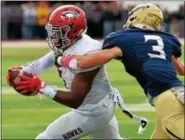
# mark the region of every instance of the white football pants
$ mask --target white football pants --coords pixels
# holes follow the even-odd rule
[[[75,110],[63,115],[49,125],[43,133],[39,134],[36,138],[37,139],[66,139],[64,140],[71,139],[78,139],[82,137],[87,136],[91,139],[121,139],[119,133],[117,121],[114,115],[115,107],[115,103],[111,102],[108,105],[104,106],[105,108],[103,112],[99,115],[93,115],[95,116],[89,115],[85,115],[75,111]]]

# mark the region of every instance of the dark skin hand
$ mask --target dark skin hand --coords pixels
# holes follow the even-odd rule
[[[57,102],[67,106],[71,108],[77,109],[82,103],[84,100],[84,99],[90,90],[94,79],[96,75],[99,71],[99,69],[96,69],[94,70],[82,73],[78,73],[75,77],[72,82],[72,87],[70,92],[66,91],[57,90],[57,94],[55,96],[53,100],[55,100]]]

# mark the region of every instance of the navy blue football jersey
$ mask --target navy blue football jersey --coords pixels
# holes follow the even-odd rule
[[[171,63],[173,54],[176,58],[181,56],[181,45],[177,39],[173,36],[164,32],[135,29],[129,29],[111,33],[106,37],[103,45],[103,49],[107,49],[116,46],[121,49],[123,53],[123,57],[117,58],[115,59],[121,60],[124,65],[127,72],[136,78],[138,82],[144,90],[146,95],[154,97],[167,90],[173,87],[182,86],[182,82],[177,78],[176,71]]]

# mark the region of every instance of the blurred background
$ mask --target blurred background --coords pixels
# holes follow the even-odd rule
[[[63,1],[65,2],[53,1],[45,2],[43,1],[39,2],[13,1],[3,1],[1,4],[2,11],[1,15],[2,27],[2,39],[4,40],[27,39],[46,39],[46,34],[44,26],[48,22],[48,18],[51,12],[56,8],[62,5],[67,4],[74,4],[82,8],[86,12],[88,28],[87,34],[94,38],[101,38],[105,37],[108,33],[122,29],[123,23],[126,17],[129,10],[133,8],[136,4],[141,3],[147,1],[136,1],[138,2],[130,1],[121,2],[115,1],[114,2],[108,1],[102,1],[98,2],[94,1],[93,2],[89,1],[83,2],[85,1]],[[163,10],[164,16],[164,20],[165,24],[164,27],[164,31],[172,34],[182,38],[184,37],[184,1],[174,2],[175,1],[169,2],[159,2],[153,1]]]
[[[71,1],[51,1],[47,2],[43,1],[41,2],[37,1],[33,2],[23,1],[1,1],[1,27],[2,47],[1,51],[2,65],[1,69],[2,81],[1,85],[2,89],[2,106],[1,110],[2,114],[2,126],[1,124],[2,132],[2,139],[34,139],[39,133],[43,132],[50,123],[62,115],[71,110],[71,109],[55,102],[44,96],[27,96],[19,95],[11,86],[10,88],[6,82],[6,71],[13,66],[20,66],[37,59],[43,56],[50,51],[51,51],[45,40],[46,36],[45,25],[48,21],[48,17],[53,10],[58,7],[65,4],[74,4],[82,8],[86,12],[88,28],[87,34],[96,39],[103,41],[104,38],[108,33],[122,29],[123,23],[129,10],[139,3],[145,3],[149,1],[130,1],[118,2],[117,1],[111,2],[95,2],[87,1],[89,2]],[[123,97],[127,107],[134,113],[140,116],[142,116],[148,119],[148,125],[147,129],[143,135],[138,135],[137,132],[139,124],[122,114],[121,110],[117,108],[115,114],[118,121],[120,136],[132,139],[149,139],[155,126],[156,117],[154,108],[149,104],[141,88],[135,79],[126,73],[122,65],[119,61],[113,60],[106,65],[106,66],[109,79],[112,85],[120,91],[122,97]],[[164,13],[165,26],[163,30],[176,36],[182,44],[182,55],[181,60],[184,61],[184,1],[151,1],[161,7]],[[63,89],[64,85],[62,80],[57,74],[56,68],[54,67],[44,73],[39,75],[41,79],[51,86]],[[180,80],[184,83],[184,77],[179,76]]]

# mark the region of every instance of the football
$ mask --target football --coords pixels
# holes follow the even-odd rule
[[[20,94],[18,90],[16,90],[16,87],[15,82],[19,81],[20,80],[18,76],[19,74],[23,74],[24,76],[31,77],[31,74],[22,70],[18,69],[12,69],[11,73],[10,74],[10,80],[12,84],[12,86],[16,92]],[[20,95],[29,96],[33,96],[37,94],[37,92],[28,91],[27,93],[23,94]]]

